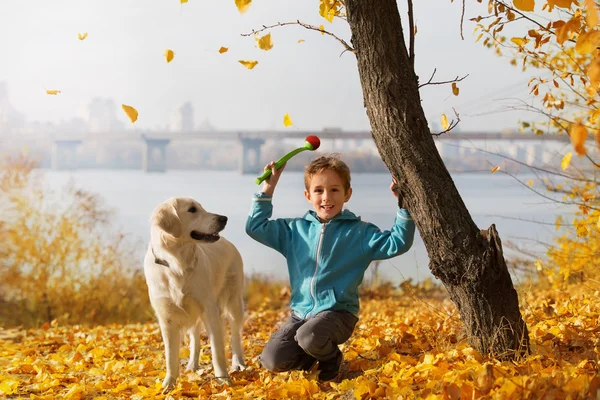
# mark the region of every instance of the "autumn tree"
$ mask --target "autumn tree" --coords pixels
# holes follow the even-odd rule
[[[523,121],[523,128],[539,135],[569,135],[573,150],[567,149],[562,156],[562,162],[554,167],[553,176],[560,178],[560,182],[547,181],[543,183],[549,192],[563,196],[558,201],[577,210],[573,219],[565,222],[562,217],[557,217],[556,228],[562,233],[556,240],[556,245],[550,248],[547,262],[537,261],[538,269],[547,271],[546,275],[555,286],[575,278],[598,277],[600,242],[600,135],[598,130],[600,75],[600,32],[598,24],[598,2],[591,0],[580,2],[572,0],[525,0],[508,3],[503,1],[491,0],[488,4],[489,14],[475,18],[479,31],[478,38],[484,46],[509,59],[511,63],[532,75],[528,84],[532,95],[538,99],[537,103],[517,104],[515,108],[532,112],[531,121]]]
[[[408,0],[409,28],[406,32],[402,25],[397,2],[393,0],[366,1],[356,0],[320,0],[320,15],[330,21],[338,17],[347,20],[351,33],[351,40],[347,41],[330,33],[322,26],[317,27],[298,21],[267,26],[250,34],[256,34],[275,27],[294,24],[325,33],[337,39],[344,46],[344,50],[355,55],[363,92],[364,103],[371,127],[373,137],[382,159],[398,181],[400,193],[414,218],[429,255],[431,273],[442,281],[458,309],[466,328],[469,343],[480,352],[502,358],[510,358],[526,353],[529,348],[528,331],[520,313],[518,298],[505,262],[500,237],[494,225],[483,232],[476,226],[435,146],[421,103],[419,88],[419,78],[414,68],[414,34],[412,1]],[[247,0],[236,0],[240,12],[251,3]]]

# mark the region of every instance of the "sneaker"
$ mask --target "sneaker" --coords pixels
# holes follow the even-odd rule
[[[343,360],[343,356],[341,350],[333,359],[326,361],[320,361],[318,369],[320,370],[319,376],[319,380],[323,382],[331,381],[337,378],[338,374],[339,374],[341,365]]]

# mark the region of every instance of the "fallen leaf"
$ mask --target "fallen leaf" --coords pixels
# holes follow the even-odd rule
[[[122,108],[133,124],[134,123],[137,121],[138,117],[138,111],[134,108],[128,105],[122,104]]]

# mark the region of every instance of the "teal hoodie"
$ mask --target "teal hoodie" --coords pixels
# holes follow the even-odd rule
[[[412,246],[415,230],[415,225],[407,209],[398,209],[393,227],[390,231],[382,231],[375,225],[364,221],[346,209],[326,223],[321,223],[313,210],[309,211],[301,218],[282,218],[270,220],[273,208],[272,197],[262,193],[254,194],[251,210],[246,225],[246,231],[249,236],[281,253],[287,259],[291,290],[291,298],[290,305],[295,315],[304,319],[326,310],[344,310],[358,315],[359,307],[358,287],[362,281],[366,270],[372,261],[388,259],[404,253]]]

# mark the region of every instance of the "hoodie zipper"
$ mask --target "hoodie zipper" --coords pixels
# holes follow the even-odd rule
[[[319,263],[319,257],[321,252],[321,248],[323,240],[325,229],[328,222],[323,224],[321,230],[317,249],[315,269],[311,280],[310,287],[310,292],[313,303],[311,309],[306,312],[303,319],[305,319],[315,307],[316,305],[315,283],[316,277],[318,271]]]

